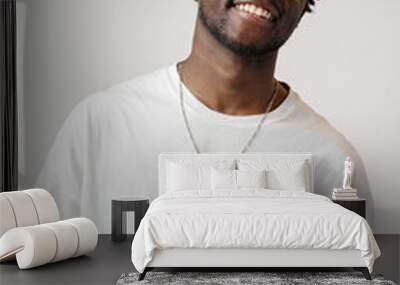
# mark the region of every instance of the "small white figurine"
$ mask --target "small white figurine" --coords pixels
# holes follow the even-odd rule
[[[345,189],[352,189],[351,185],[352,183],[352,179],[354,168],[354,164],[350,157],[346,157],[346,159],[344,163],[344,175],[342,188]]]

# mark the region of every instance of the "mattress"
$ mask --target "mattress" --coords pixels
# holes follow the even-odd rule
[[[345,250],[359,250],[366,266],[372,272],[374,260],[379,256],[380,252],[369,226],[364,218],[334,203],[326,197],[306,192],[257,189],[243,189],[239,191],[226,190],[217,192],[194,190],[167,192],[154,200],[136,232],[132,245],[132,261],[136,269],[140,272],[151,262],[157,250],[170,249],[318,249]]]

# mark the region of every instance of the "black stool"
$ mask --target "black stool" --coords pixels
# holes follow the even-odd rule
[[[135,234],[140,223],[146,212],[149,206],[149,198],[135,198],[117,198],[112,200],[112,241],[122,241],[126,239],[126,231],[127,227],[126,222],[126,212],[134,211],[135,221]]]

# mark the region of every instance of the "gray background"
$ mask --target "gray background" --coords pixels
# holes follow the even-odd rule
[[[194,0],[155,0],[151,1],[115,0],[17,0],[18,26],[18,67],[19,79],[18,88],[20,115],[20,176],[22,188],[33,186],[47,153],[53,142],[56,134],[71,109],[84,97],[117,83],[174,62],[186,56],[190,50],[196,9]],[[365,162],[371,185],[375,207],[374,233],[400,233],[400,147],[400,97],[397,90],[397,84],[400,80],[400,39],[398,35],[400,0],[340,0],[330,1],[320,0],[315,14],[306,16],[296,33],[281,53],[278,69],[278,78],[289,82],[311,106],[320,112],[356,146]]]

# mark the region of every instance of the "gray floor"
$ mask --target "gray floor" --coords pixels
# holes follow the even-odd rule
[[[129,240],[119,243],[112,242],[110,236],[106,235],[101,235],[96,250],[87,256],[84,256],[28,270],[19,270],[15,262],[11,262],[0,264],[0,285],[11,284],[115,284],[121,274],[125,272],[133,271],[134,269],[130,259],[130,251],[131,241]]]
[[[118,243],[111,242],[110,236],[103,235],[99,237],[99,243],[96,250],[89,255],[28,270],[19,270],[15,262],[11,262],[0,264],[0,285],[11,284],[114,284],[122,273],[126,272],[135,271],[130,260],[130,251],[131,239]],[[400,236],[396,235],[377,235],[376,239],[382,251],[382,257],[377,260],[375,267],[375,272],[384,274],[385,278],[393,281],[399,283]]]
[[[384,275],[386,279],[391,280],[397,284],[400,284],[400,235],[374,235],[381,251],[381,257],[377,259],[374,268],[375,271]]]

